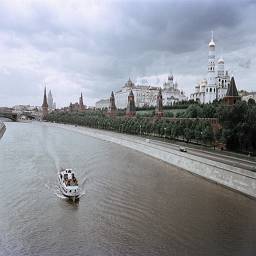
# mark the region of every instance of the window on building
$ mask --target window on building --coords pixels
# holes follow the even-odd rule
[[[212,92],[212,88],[210,88],[210,92]]]

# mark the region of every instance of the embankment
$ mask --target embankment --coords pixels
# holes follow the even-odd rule
[[[6,130],[6,127],[4,123],[0,121],[0,140],[4,134]]]
[[[53,124],[46,123],[46,125],[58,127],[76,132],[121,145],[144,153],[173,165],[177,166],[190,172],[227,187],[245,194],[256,199],[256,173],[254,172],[243,169],[226,164],[193,155],[188,153],[184,153],[174,149],[168,148],[163,145],[154,144],[149,141],[137,136],[133,136],[129,135],[100,130],[83,127],[76,127],[71,125]]]

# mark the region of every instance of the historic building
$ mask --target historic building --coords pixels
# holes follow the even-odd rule
[[[95,103],[95,108],[98,109],[102,109],[100,110],[107,109],[108,109],[110,102],[110,100],[108,99],[102,99],[98,101]]]
[[[250,98],[251,100],[252,98],[255,102],[256,100],[256,92],[249,92],[251,93],[247,93],[241,96],[242,95],[240,95],[242,98],[242,100],[248,102]]]
[[[131,90],[128,97],[128,101],[126,111],[126,115],[128,116],[132,116],[136,115],[136,110],[134,96],[133,91]]]
[[[131,90],[133,91],[134,97],[135,107],[155,107],[157,103],[157,97],[160,87],[156,86],[136,85],[132,82],[130,78],[121,89],[115,93],[116,105],[118,109],[122,109],[126,108],[127,104],[127,100]],[[173,76],[169,76],[167,82],[164,83],[162,92],[163,100],[163,105],[171,105],[175,102],[181,101],[183,100],[187,100],[187,98],[184,94],[182,90],[179,90],[177,82],[173,83]]]
[[[45,120],[47,118],[48,114],[48,106],[46,94],[46,86],[44,90],[44,95],[42,107],[42,119]]]
[[[168,106],[172,105],[177,102],[184,101],[188,100],[183,91],[178,89],[178,85],[177,80],[175,83],[174,80],[173,75],[169,75],[171,76],[168,76],[168,80],[163,85],[162,95],[163,99],[163,104],[164,106]]]
[[[50,90],[48,94],[47,100],[48,104],[48,108],[52,110],[56,109],[56,103],[54,102],[51,90]]]
[[[163,116],[163,103],[162,92],[161,88],[160,88],[158,93],[156,106],[155,113],[156,116],[161,117]]]
[[[83,96],[81,92],[81,96],[79,98],[79,102],[73,103],[71,102],[69,106],[69,112],[84,112],[86,108],[86,107],[83,102]]]
[[[112,91],[109,102],[108,114],[112,116],[114,116],[116,113],[116,109],[117,111],[115,103],[115,99],[113,91]]]
[[[123,109],[127,107],[127,100],[131,90],[133,91],[135,105],[136,107],[155,106],[156,98],[159,88],[157,87],[148,86],[140,85],[136,85],[132,82],[130,78],[129,79],[125,84],[119,91],[115,92],[115,95],[116,105],[118,109]]]
[[[227,92],[224,98],[224,101],[226,105],[232,105],[236,103],[237,101],[241,100],[241,96],[239,96],[236,86],[235,81],[233,76],[232,76]]]
[[[230,77],[227,70],[226,72],[224,65],[224,60],[221,56],[218,60],[216,65],[215,43],[213,39],[213,34],[208,46],[209,51],[208,54],[208,66],[207,79],[204,79],[197,84],[195,88],[195,92],[190,95],[190,99],[192,99],[201,103],[210,103],[215,100],[219,100],[224,98],[227,92],[228,87],[230,83]]]
[[[81,91],[81,95],[79,99],[79,111],[83,112],[84,110],[85,112],[86,107],[83,102],[83,96]]]

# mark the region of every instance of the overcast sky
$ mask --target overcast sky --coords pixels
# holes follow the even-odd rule
[[[216,46],[216,53],[219,58],[221,54],[225,61],[225,67],[234,74],[238,89],[256,90],[256,0],[229,0],[214,1],[208,0],[183,0],[107,1],[35,0],[31,1],[13,0],[0,0],[0,106],[12,106],[18,104],[42,105],[44,82],[51,91],[58,107],[67,105],[78,100],[79,94],[83,91],[85,104],[93,106],[98,99],[109,97],[112,90],[118,90],[130,77],[134,81],[159,85],[167,78],[168,73],[172,72],[180,87],[189,96],[198,80],[206,77],[207,67],[208,43],[213,29]]]

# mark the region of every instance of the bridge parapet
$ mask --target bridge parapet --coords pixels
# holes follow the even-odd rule
[[[16,113],[8,112],[1,112],[0,110],[0,117],[2,117],[10,119],[14,121],[17,121],[17,114]]]

